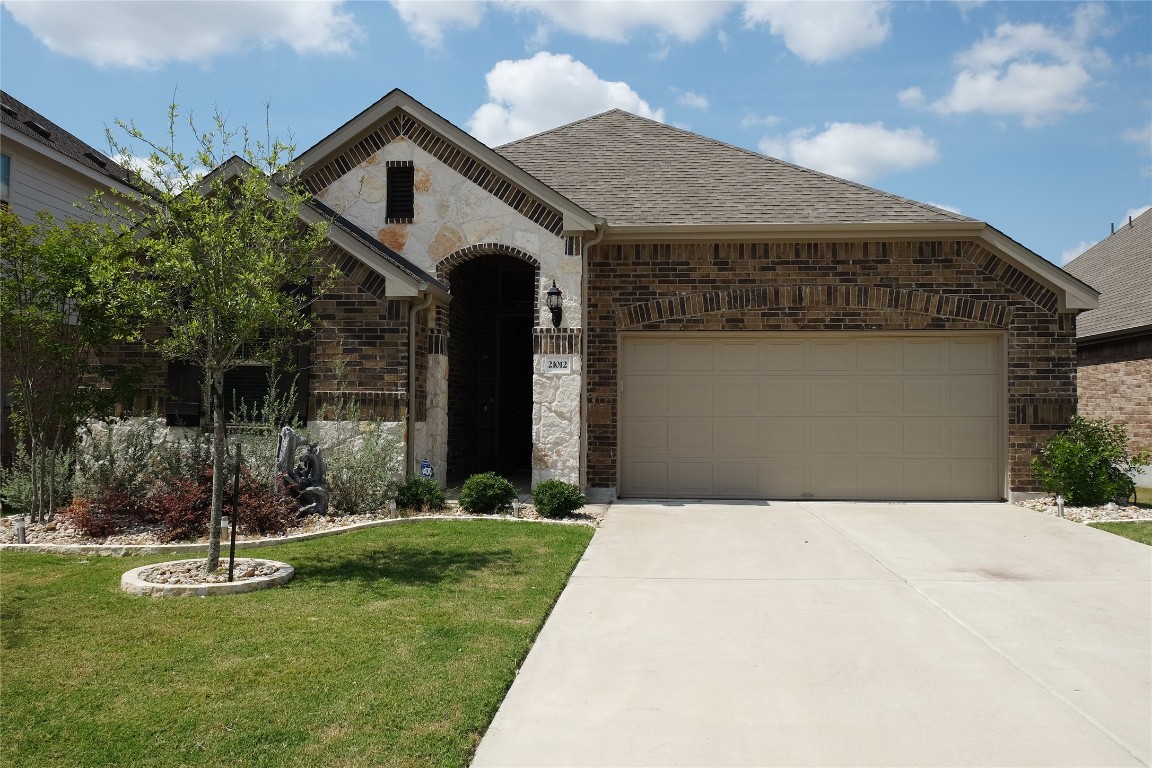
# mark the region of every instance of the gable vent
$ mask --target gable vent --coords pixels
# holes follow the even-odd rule
[[[387,177],[386,217],[387,223],[410,223],[414,217],[414,167],[411,162],[403,161],[390,161],[386,169]]]

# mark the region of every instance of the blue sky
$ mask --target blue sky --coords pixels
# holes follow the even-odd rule
[[[4,0],[0,29],[0,83],[3,89],[94,146],[105,148],[103,129],[117,118],[134,119],[149,135],[161,134],[171,99],[207,119],[216,105],[234,125],[262,126],[268,101],[273,130],[305,150],[396,86],[492,146],[616,107],[986,221],[1057,264],[1108,235],[1110,226],[1152,205],[1152,2],[1067,2],[486,2],[37,2]]]

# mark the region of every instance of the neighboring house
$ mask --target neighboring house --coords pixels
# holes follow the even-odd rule
[[[10,210],[26,222],[33,221],[40,210],[49,210],[60,224],[69,219],[88,218],[88,213],[77,205],[98,190],[115,189],[123,193],[131,192],[124,169],[112,160],[5,92],[0,91],[0,205]],[[3,415],[0,419],[0,454],[7,463],[16,448],[12,432],[8,427],[8,417],[11,405],[4,393],[4,382],[0,380],[0,397],[3,403]]]
[[[1081,315],[1077,322],[1077,385],[1080,415],[1091,418],[1107,418],[1126,425],[1132,449],[1152,448],[1152,209],[1124,224],[1111,235],[1068,263],[1065,270],[1100,291],[1099,308]]]
[[[130,192],[126,171],[114,161],[5,92],[0,91],[0,201],[25,221],[31,221],[40,210],[49,210],[58,221],[88,216],[77,204],[97,191],[112,188],[124,193]]]
[[[983,222],[802,168],[616,110],[491,150],[401,91],[393,91],[298,157],[301,179],[318,202],[304,214],[334,218],[329,254],[344,276],[312,305],[320,330],[298,355],[310,423],[329,417],[325,403],[350,396],[361,403],[363,417],[405,423],[410,471],[425,459],[452,485],[476,470],[576,482],[592,497],[891,499],[998,499],[1039,490],[1029,461],[1074,412],[1076,313],[1096,307],[1097,292]],[[195,418],[194,375],[168,381],[168,390],[189,392],[164,404],[173,420]]]

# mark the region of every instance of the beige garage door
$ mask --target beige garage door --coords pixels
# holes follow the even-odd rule
[[[630,497],[830,499],[1000,499],[1003,474],[1000,445],[1003,378],[999,337],[987,335],[925,335],[909,336],[832,334],[758,334],[636,335],[621,338],[621,495]]]

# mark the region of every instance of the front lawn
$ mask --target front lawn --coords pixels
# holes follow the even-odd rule
[[[333,537],[242,552],[293,564],[297,575],[287,587],[241,595],[204,598],[141,598],[118,590],[122,572],[167,557],[83,558],[3,552],[0,567],[0,647],[2,651],[0,764],[16,766],[465,766],[534,638],[594,531],[590,528],[486,521],[432,521],[368,529]]]
[[[1117,521],[1113,522],[1101,522],[1089,523],[1090,526],[1096,528],[1146,544],[1152,545],[1152,521]]]

